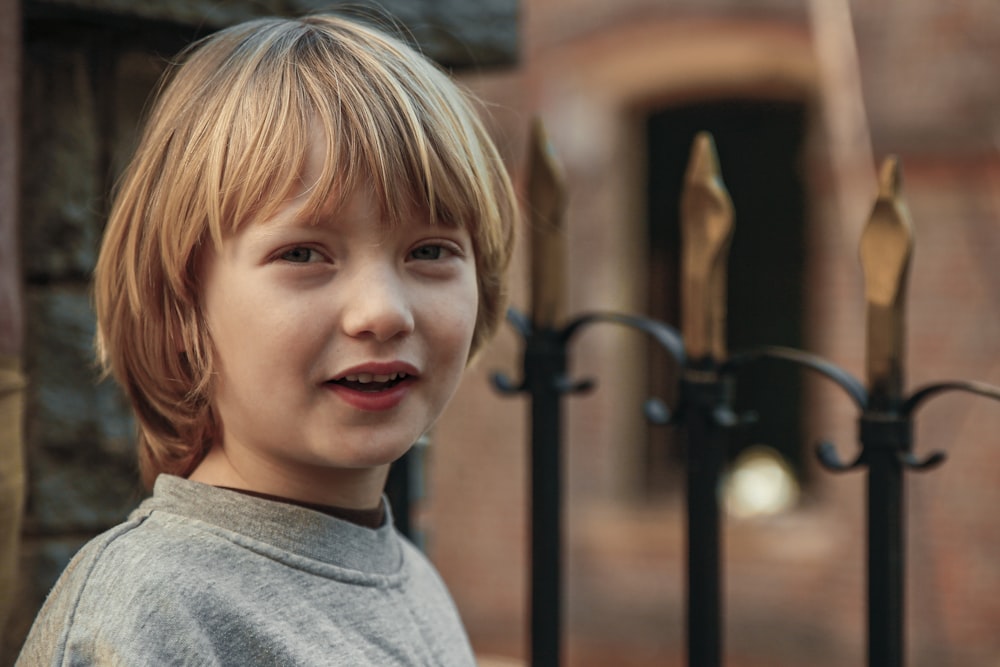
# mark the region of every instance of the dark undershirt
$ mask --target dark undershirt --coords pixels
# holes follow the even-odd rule
[[[383,524],[385,517],[384,507],[381,500],[377,508],[362,510],[306,502],[239,488],[219,486],[218,488],[234,491],[246,495],[271,501],[294,505],[315,511],[368,528],[377,529]]]

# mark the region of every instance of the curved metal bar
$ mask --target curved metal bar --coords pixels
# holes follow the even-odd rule
[[[903,413],[909,415],[914,411],[920,403],[938,394],[948,391],[962,391],[1000,401],[1000,388],[986,383],[970,381],[948,381],[924,386],[916,391],[903,403],[902,408]]]
[[[947,457],[945,453],[938,451],[930,454],[922,460],[916,458],[914,454],[910,452],[901,452],[899,455],[899,461],[908,468],[917,471],[921,471],[928,470],[937,466],[944,462]]]
[[[493,386],[503,394],[515,394],[523,392],[526,388],[524,381],[517,383],[510,379],[506,374],[500,372],[496,372],[490,375]]]
[[[868,393],[863,384],[853,376],[838,366],[816,355],[796,349],[779,346],[763,346],[731,356],[722,366],[721,372],[726,373],[734,372],[744,365],[762,358],[768,358],[788,361],[813,370],[825,376],[833,381],[846,391],[859,408],[865,409],[868,402]]]
[[[679,332],[665,323],[648,318],[625,314],[609,312],[597,312],[585,314],[571,321],[562,332],[564,339],[568,341],[577,331],[586,326],[595,322],[608,322],[622,325],[636,329],[650,336],[655,340],[681,365],[686,364],[686,354],[683,340]]]
[[[500,372],[493,372],[490,377],[492,385],[502,394],[512,395],[525,391],[527,387],[524,377],[520,382],[516,382],[507,375]],[[521,336],[526,340],[532,333],[533,329],[530,319],[522,312],[510,306],[506,311],[506,319]]]
[[[609,322],[631,327],[647,334],[662,345],[679,364],[683,365],[686,360],[683,341],[679,333],[671,327],[657,320],[624,314],[607,312],[584,314],[571,321],[558,334],[561,343],[565,345],[573,335],[583,327],[596,322]],[[531,320],[523,313],[512,307],[507,309],[506,318],[520,335],[526,339],[530,338],[534,332]],[[503,373],[495,373],[490,377],[495,388],[506,394],[520,393],[526,390],[526,380],[515,382]],[[562,393],[577,393],[591,391],[596,383],[591,378],[577,381],[564,378],[558,381],[558,387]]]
[[[920,404],[937,395],[947,391],[962,391],[1000,401],[1000,388],[986,383],[971,381],[948,381],[924,386],[917,390],[907,398],[901,407],[901,413],[909,418]],[[931,454],[922,460],[917,459],[912,453],[906,452],[900,453],[900,462],[908,468],[920,471],[929,469],[941,464],[947,458],[943,452],[938,451]]]
[[[506,320],[512,324],[516,331],[526,338],[531,335],[533,329],[531,321],[527,315],[512,307],[506,310]]]
[[[865,463],[863,449],[851,463],[845,463],[841,460],[833,443],[826,441],[821,441],[816,448],[816,454],[821,464],[827,469],[833,472],[846,472],[857,468],[861,466]]]
[[[630,327],[647,334],[656,341],[683,367],[687,361],[683,339],[678,331],[663,322],[644,317],[612,312],[597,312],[584,314],[571,321],[560,334],[565,343],[583,327],[599,322],[606,322]],[[643,410],[646,417],[652,424],[665,425],[675,419],[676,415],[660,398],[649,398],[644,403]],[[593,381],[585,380],[577,384],[582,385],[578,390],[586,391],[593,387]]]
[[[575,381],[568,378],[561,378],[556,380],[556,388],[562,393],[570,394],[573,393],[584,393],[592,391],[596,385],[596,381],[592,379],[586,378],[581,380]]]
[[[741,424],[741,418],[730,408],[726,404],[715,408],[712,413],[712,417],[717,425],[724,428],[731,428]]]
[[[649,398],[644,402],[643,411],[648,421],[656,425],[665,425],[670,424],[675,415],[663,401],[657,398]]]
[[[719,372],[726,373],[734,373],[746,364],[765,358],[788,361],[814,371],[828,378],[844,389],[860,410],[864,410],[868,402],[868,392],[860,381],[839,367],[816,355],[796,349],[779,346],[763,346],[731,356],[723,365]],[[830,441],[823,441],[816,446],[816,454],[822,466],[833,472],[846,472],[865,465],[865,456],[863,448],[851,462],[845,463],[838,454],[835,446]]]

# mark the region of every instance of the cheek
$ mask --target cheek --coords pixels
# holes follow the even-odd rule
[[[478,319],[478,291],[474,283],[470,286],[464,286],[460,289],[449,290],[446,294],[440,294],[434,301],[433,305],[427,309],[425,320],[428,336],[436,343],[439,354],[453,354],[461,359],[463,367]]]
[[[283,377],[282,371],[300,362],[303,351],[302,338],[307,335],[305,326],[293,326],[291,318],[276,317],[273,309],[259,303],[255,305],[233,300],[219,305],[208,325],[216,362],[216,368],[221,378],[241,383],[280,382]]]
[[[474,331],[478,320],[480,300],[477,281],[473,278],[449,304],[455,328],[455,335],[471,340]]]

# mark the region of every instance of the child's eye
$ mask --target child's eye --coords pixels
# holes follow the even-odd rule
[[[450,250],[439,244],[426,244],[418,247],[411,251],[410,255],[412,259],[421,260],[434,260],[441,259]]]
[[[308,247],[298,246],[285,251],[278,256],[283,260],[294,263],[306,263],[318,261],[322,258],[319,253],[313,249]]]

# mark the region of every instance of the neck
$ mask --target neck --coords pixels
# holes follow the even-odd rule
[[[367,528],[376,529],[382,526],[385,520],[385,512],[384,505],[381,501],[375,509],[366,509],[360,510],[328,505],[305,502],[250,490],[221,486],[217,487],[275,502],[280,502],[301,507],[326,514]]]
[[[270,496],[297,503],[340,508],[347,510],[368,511],[376,510],[381,507],[381,499],[388,472],[388,465],[365,468],[351,469],[305,466],[293,471],[283,469],[279,472],[267,465],[249,465],[235,466],[222,447],[213,447],[189,477],[193,481]]]

